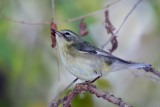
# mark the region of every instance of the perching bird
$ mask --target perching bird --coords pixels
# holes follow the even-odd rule
[[[124,60],[114,56],[107,52],[96,47],[85,41],[80,38],[80,36],[73,32],[69,30],[65,30],[57,31],[53,29],[51,29],[56,35],[56,40],[58,44],[58,47],[62,61],[66,70],[76,77],[77,77],[82,80],[89,81],[94,81],[95,79],[106,75],[110,72],[124,69],[137,68],[147,68],[151,66],[150,64],[140,63],[133,62]]]

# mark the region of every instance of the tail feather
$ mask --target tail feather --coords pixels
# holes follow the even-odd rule
[[[113,63],[112,66],[113,70],[111,71],[115,71],[125,69],[132,69],[130,68],[134,69],[133,68],[139,69],[144,68],[148,68],[152,66],[149,64],[143,63],[131,62],[123,63],[125,62],[122,63],[121,61],[117,61]]]
[[[147,68],[151,67],[151,64],[141,63],[131,62],[130,67],[131,68],[138,68],[136,69],[141,68]]]

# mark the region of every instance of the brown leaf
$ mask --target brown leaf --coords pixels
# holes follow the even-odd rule
[[[105,22],[106,26],[105,26],[108,33],[113,34],[111,35],[115,34],[112,32],[116,29],[115,28],[112,24],[109,18],[109,13],[107,9],[105,12]]]
[[[84,19],[81,19],[80,26],[79,24],[80,27],[79,32],[79,36],[84,36],[88,34],[88,30],[86,30],[86,22],[85,24]]]
[[[113,48],[109,49],[110,53],[111,53],[115,50],[116,50],[118,46],[118,42],[116,36],[114,36],[111,41],[112,47]]]
[[[113,48],[109,49],[110,53],[111,53],[116,50],[118,46],[118,42],[115,34],[114,33],[115,28],[112,24],[109,18],[109,13],[107,9],[105,12],[105,22],[106,26],[105,27],[109,35],[110,34],[111,34],[111,38],[110,41],[112,45],[112,47]]]
[[[55,34],[52,30],[51,32],[51,36],[52,44],[51,45],[53,49],[56,45],[56,41]],[[53,22],[51,22],[51,28],[55,29],[56,31],[57,29],[57,25]]]

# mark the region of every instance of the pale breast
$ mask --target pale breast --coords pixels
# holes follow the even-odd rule
[[[73,48],[67,48],[63,46],[59,47],[60,54],[62,61],[64,65],[65,70],[68,71],[73,75],[77,77],[82,80],[87,80],[85,81],[93,80],[98,76],[102,74],[106,74],[105,75],[108,73],[106,72],[110,70],[110,67],[107,66],[105,62],[106,61],[102,59],[104,58],[99,58],[98,56],[87,53],[84,53],[77,50]]]
[[[92,80],[96,78],[102,70],[103,69],[99,66],[101,66],[102,61],[97,58],[96,56],[90,55],[86,53],[76,52],[78,51],[71,49],[73,50],[66,50],[66,47],[65,49],[61,48],[62,49],[61,52],[62,53],[61,56],[63,60],[65,69],[75,76],[79,78],[80,79],[85,80],[89,81],[87,80]]]

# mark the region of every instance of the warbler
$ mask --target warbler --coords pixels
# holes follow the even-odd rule
[[[124,69],[137,68],[146,68],[151,66],[150,64],[140,63],[133,62],[124,60],[114,56],[109,53],[94,46],[80,38],[80,36],[73,32],[69,30],[64,30],[56,31],[55,29],[51,29],[56,35],[56,40],[58,44],[58,47],[61,59],[64,65],[65,70],[69,71],[70,73],[76,77],[78,77],[78,79],[86,81],[92,81],[96,79],[97,78],[102,77],[106,75],[110,72],[111,72]]]

